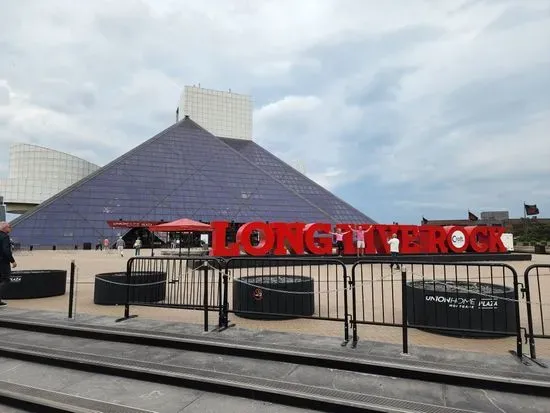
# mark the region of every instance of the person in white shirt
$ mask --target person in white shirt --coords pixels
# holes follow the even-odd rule
[[[391,238],[388,239],[388,243],[390,247],[390,251],[392,259],[398,256],[399,254],[399,248],[400,242],[398,238],[397,239],[397,234],[394,233]],[[394,263],[392,261],[390,264],[390,269],[394,269],[393,268]],[[400,269],[400,265],[396,263],[396,269]]]
[[[121,257],[125,256],[124,255],[124,249],[125,243],[122,237],[119,236],[118,240],[117,240],[116,244],[118,251],[119,252]]]

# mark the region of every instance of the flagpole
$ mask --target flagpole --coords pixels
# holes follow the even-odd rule
[[[527,210],[525,207],[525,201],[523,201],[523,236],[526,237],[527,235]]]

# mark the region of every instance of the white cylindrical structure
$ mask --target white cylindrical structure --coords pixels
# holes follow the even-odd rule
[[[34,145],[17,143],[10,146],[10,152],[8,177],[4,184],[4,200],[8,208],[8,212],[21,212],[50,198],[98,169],[100,167],[73,155]]]

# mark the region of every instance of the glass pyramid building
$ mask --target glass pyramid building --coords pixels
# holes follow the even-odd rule
[[[22,245],[59,246],[94,244],[100,239],[114,237],[122,230],[113,231],[106,221],[169,221],[181,218],[188,218],[206,222],[221,220],[243,223],[255,220],[293,222],[370,223],[374,221],[295,170],[252,141],[216,137],[187,117],[177,123],[13,221],[13,238]]]

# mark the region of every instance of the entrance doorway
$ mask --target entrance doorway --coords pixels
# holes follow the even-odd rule
[[[152,233],[146,228],[142,227],[132,228],[122,236],[125,243],[125,248],[132,248],[136,240],[140,237],[142,244],[142,248],[149,248],[153,247],[153,242],[155,248],[161,248],[165,246],[165,242],[160,238]]]

